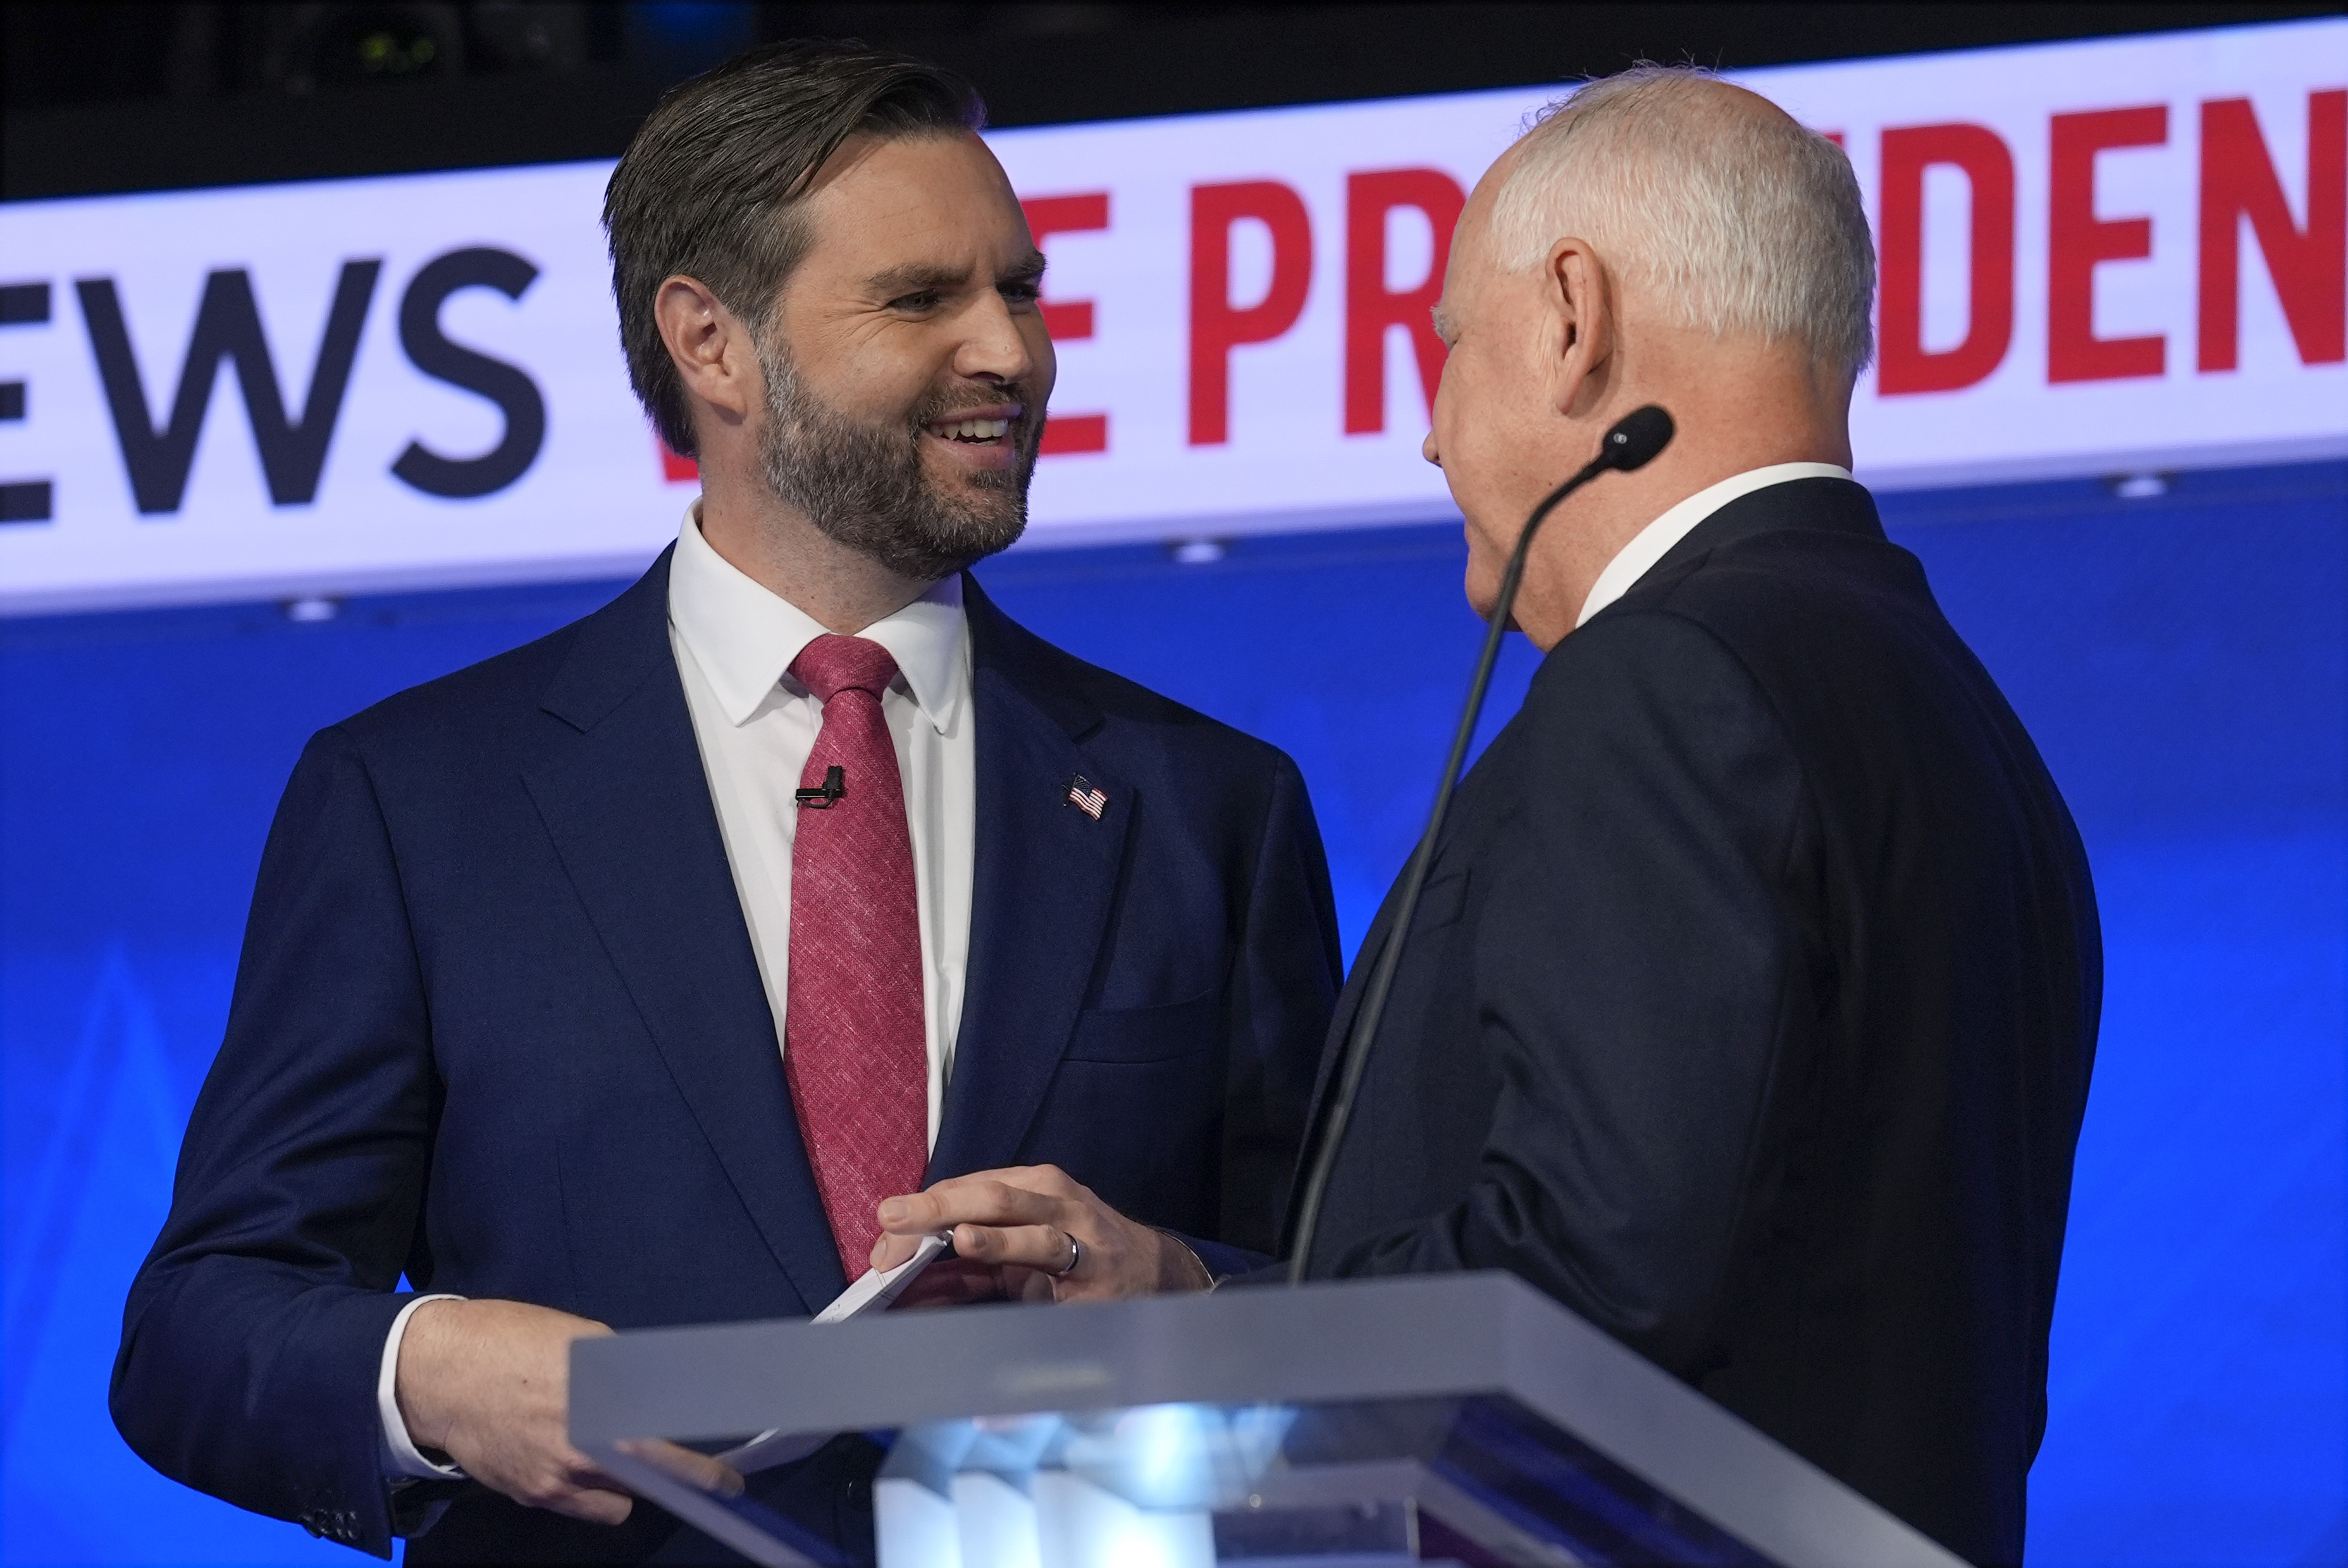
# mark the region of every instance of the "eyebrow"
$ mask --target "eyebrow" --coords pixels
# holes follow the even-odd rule
[[[1456,341],[1456,324],[1451,313],[1438,304],[1430,311],[1431,321],[1438,338],[1447,346]]]
[[[880,294],[891,296],[902,294],[961,286],[968,278],[968,270],[931,263],[917,263],[889,269],[868,278],[868,285]]]
[[[880,294],[891,296],[930,290],[955,289],[968,284],[970,270],[932,263],[915,263],[884,271],[869,278],[868,286]],[[995,284],[1032,281],[1043,275],[1047,263],[1041,251],[1032,251],[996,276]]]

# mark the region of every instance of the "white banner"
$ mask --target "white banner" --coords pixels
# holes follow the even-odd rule
[[[0,612],[616,574],[639,568],[675,533],[693,475],[660,450],[626,387],[597,215],[608,164],[557,166],[0,206]],[[1882,356],[1859,387],[1853,426],[1862,479],[1896,488],[2348,455],[2348,21],[2326,21],[1777,69],[1738,77],[1847,147],[1883,256]],[[1549,93],[1519,90],[993,133],[1052,263],[1045,295],[1062,371],[1035,493],[1031,545],[1437,520],[1457,514],[1418,449],[1442,353],[1426,321],[1461,195]]]

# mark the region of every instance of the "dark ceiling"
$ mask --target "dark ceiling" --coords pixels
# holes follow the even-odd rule
[[[981,87],[997,125],[1035,124],[1525,85],[1608,72],[1637,59],[1689,60],[1726,68],[2328,15],[2336,5],[1716,5],[524,4],[476,0],[469,4],[10,5],[0,8],[6,107],[0,194],[15,199],[616,156],[664,87],[759,40],[806,35],[858,36],[960,69]]]

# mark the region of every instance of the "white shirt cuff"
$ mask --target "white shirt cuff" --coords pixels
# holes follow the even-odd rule
[[[407,1323],[416,1310],[429,1301],[467,1299],[446,1293],[418,1295],[405,1305],[394,1320],[387,1334],[380,1363],[377,1387],[377,1403],[383,1439],[383,1472],[390,1479],[466,1479],[466,1473],[456,1465],[437,1463],[426,1458],[411,1440],[397,1405],[396,1390],[397,1358]]]

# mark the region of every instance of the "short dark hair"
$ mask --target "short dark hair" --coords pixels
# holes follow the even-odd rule
[[[657,292],[665,278],[681,274],[697,279],[756,331],[762,330],[781,285],[805,254],[810,236],[793,211],[825,162],[850,137],[863,132],[893,140],[979,130],[984,124],[984,104],[968,82],[940,67],[852,39],[788,41],[755,47],[669,90],[635,135],[607,185],[603,210],[622,339],[633,387],[667,446],[680,454],[697,455],[688,403],[654,316]]]

